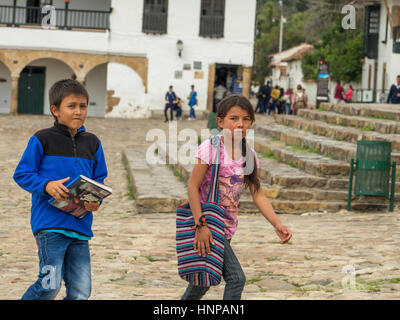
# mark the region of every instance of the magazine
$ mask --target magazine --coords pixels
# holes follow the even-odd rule
[[[84,202],[95,202],[100,201],[112,194],[112,188],[91,179],[85,176],[81,175],[72,180],[66,187],[69,189],[69,196],[67,200],[61,201],[51,198],[48,202],[52,205],[59,209],[72,215],[78,218],[83,218],[87,212],[84,206]]]

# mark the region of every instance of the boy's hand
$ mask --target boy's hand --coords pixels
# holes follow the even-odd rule
[[[285,226],[281,224],[280,224],[275,227],[275,231],[277,234],[281,239],[281,244],[285,244],[286,243],[290,240],[292,236],[292,232]]]
[[[70,178],[68,177],[63,179],[54,181],[50,181],[46,186],[45,190],[49,195],[53,197],[57,200],[62,201],[68,199],[69,195],[69,190],[62,184],[65,182],[69,180]]]
[[[97,211],[100,205],[100,202],[89,202],[85,201],[84,204],[86,210],[89,211]]]

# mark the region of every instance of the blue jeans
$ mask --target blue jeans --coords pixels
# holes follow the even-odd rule
[[[40,232],[36,237],[39,249],[38,251],[39,259],[39,274],[38,279],[34,284],[30,286],[21,299],[24,300],[48,300],[55,299],[61,287],[61,280],[64,280],[66,288],[66,300],[85,300],[89,298],[91,291],[91,274],[89,245],[87,240],[80,240],[67,237],[62,234],[53,232]]]
[[[225,239],[224,246],[225,246],[224,251],[223,276],[226,283],[224,292],[223,300],[240,300],[246,281],[244,273],[241,267],[240,263],[234,253],[230,245],[230,240]],[[181,299],[184,300],[200,300],[209,289],[211,287],[206,287],[196,286],[189,284],[184,294]]]
[[[190,111],[189,118],[194,118],[195,120],[196,117],[194,109],[194,106],[190,106]]]

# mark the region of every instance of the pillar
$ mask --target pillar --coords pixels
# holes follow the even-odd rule
[[[13,115],[17,115],[18,111],[18,86],[19,76],[11,75],[12,84],[11,87],[11,95],[10,114]]]
[[[207,111],[212,112],[213,108],[214,94],[215,74],[216,70],[216,65],[214,64],[210,64],[209,66],[208,83],[208,87],[207,106]]]
[[[250,94],[251,78],[252,68],[250,67],[243,67],[243,72],[242,95],[247,98],[249,99],[250,98]]]

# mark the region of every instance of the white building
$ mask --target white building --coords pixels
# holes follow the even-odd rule
[[[294,92],[299,84],[305,89],[308,99],[310,105],[315,105],[317,93],[317,81],[304,80],[302,69],[301,60],[304,53],[314,50],[314,46],[304,43],[276,54],[272,55],[272,60],[270,65],[272,69],[271,81],[274,88],[277,85],[286,91],[291,88]]]
[[[370,91],[366,93],[366,97],[374,101],[379,102],[384,101],[387,93],[393,83],[395,83],[397,75],[400,75],[400,0],[378,0],[372,1],[369,0],[365,1],[352,1],[356,4],[365,6],[365,23],[366,27],[364,41],[365,61],[363,65],[362,88]]]
[[[48,91],[51,85],[59,79],[75,77],[86,85],[90,95],[89,116],[148,117],[154,111],[161,112],[164,108],[164,98],[169,86],[173,84],[175,93],[185,101],[191,85],[195,85],[199,101],[199,110],[211,110],[214,85],[216,81],[225,81],[227,70],[232,70],[239,78],[243,95],[249,95],[255,28],[256,0],[66,0],[0,0],[0,113],[28,113],[49,114]],[[51,28],[51,10],[41,14],[44,5],[52,5],[55,9],[55,27]]]

